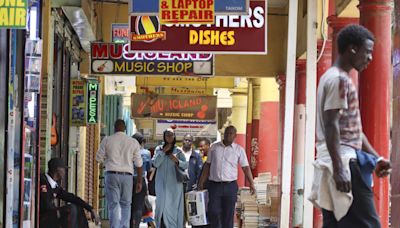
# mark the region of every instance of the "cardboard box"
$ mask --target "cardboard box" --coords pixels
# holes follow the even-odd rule
[[[206,225],[208,224],[207,215],[206,217],[208,202],[208,193],[207,189],[202,191],[192,191],[185,194],[186,207],[186,211],[189,224],[193,225],[194,226]]]

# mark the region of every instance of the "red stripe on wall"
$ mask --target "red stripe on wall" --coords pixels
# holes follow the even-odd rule
[[[278,146],[279,134],[279,102],[261,102],[260,114],[259,133],[259,146],[258,165],[257,169],[258,173],[265,172],[271,172],[272,176],[277,176],[280,162],[279,150]]]
[[[240,145],[244,148],[246,148],[246,135],[244,134],[237,134],[235,142]],[[239,164],[238,169],[238,183],[239,187],[241,187],[245,186],[245,181],[244,174]]]

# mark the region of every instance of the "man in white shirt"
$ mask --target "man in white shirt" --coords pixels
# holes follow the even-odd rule
[[[255,190],[253,179],[246,154],[243,148],[234,142],[237,131],[234,126],[229,126],[225,129],[223,141],[212,145],[208,154],[207,160],[204,165],[204,169],[199,182],[199,189],[202,190],[207,179],[209,180],[208,185],[209,196],[208,213],[209,218],[212,228],[232,228],[233,226],[235,206],[237,199],[237,195],[238,187],[237,183],[238,173],[238,163],[242,168],[247,180],[250,184],[251,193],[254,194]]]
[[[125,132],[126,126],[123,120],[118,119],[114,124],[115,134],[104,138],[96,155],[96,160],[99,162],[104,163],[106,172],[105,177],[105,182],[106,198],[108,206],[111,228],[129,228],[129,223],[131,215],[131,207],[133,188],[133,178],[134,164],[136,168],[138,176],[142,176],[142,165],[143,163],[140,152],[140,145],[136,140],[126,135]],[[142,185],[142,178],[137,178],[136,188],[135,190],[137,193],[141,191]],[[122,214],[118,214],[120,210]]]

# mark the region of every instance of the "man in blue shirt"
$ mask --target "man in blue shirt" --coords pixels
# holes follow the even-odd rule
[[[138,193],[133,193],[132,199],[131,220],[131,228],[138,228],[140,225],[141,219],[143,214],[145,197],[147,193],[147,183],[146,178],[147,174],[151,167],[151,155],[150,151],[144,148],[145,140],[142,134],[141,133],[137,133],[132,136],[132,137],[137,140],[141,147],[140,149],[140,153],[143,161],[142,170],[143,168],[142,176],[143,180],[142,181],[143,185],[142,186],[142,190]],[[135,168],[133,177],[134,179],[134,184],[133,189],[135,189],[135,184],[138,177],[137,178],[136,166]]]
[[[202,161],[201,155],[193,149],[193,138],[190,134],[186,134],[183,139],[183,145],[182,150],[184,154],[186,159],[189,163],[188,169],[189,179],[188,183],[185,183],[185,192],[188,192],[197,189],[197,183],[200,177],[202,169],[203,162]]]

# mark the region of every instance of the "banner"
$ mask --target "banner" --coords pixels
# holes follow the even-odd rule
[[[13,0],[15,1],[7,0],[0,0],[0,28],[20,29],[24,29],[26,28],[27,18],[28,13],[27,12],[28,0]]]
[[[215,15],[246,15],[248,12],[249,0],[214,0],[215,10]],[[159,16],[159,0],[129,0],[129,12],[131,15],[140,16],[144,15],[151,16]],[[199,0],[195,2],[200,2]],[[179,1],[182,2],[184,1]]]
[[[156,125],[156,137],[162,137],[164,132],[167,128],[171,128],[174,130],[176,137],[183,137],[187,134],[190,134],[195,137],[199,137],[216,138],[218,130],[217,123],[216,121],[208,121],[186,120],[157,120]]]
[[[86,82],[80,79],[72,79],[71,81],[70,92],[70,124],[73,126],[85,126],[86,124],[86,98],[85,100],[86,92]]]
[[[251,1],[249,14],[240,16],[215,16],[215,25],[198,25],[176,24],[160,25],[157,17],[139,16],[130,16],[130,30],[131,36],[130,51],[138,52],[186,52],[228,54],[266,54],[267,50],[266,15],[267,15],[265,1]],[[142,29],[147,26],[152,26],[151,30]],[[144,17],[150,18],[143,21]]]
[[[88,81],[87,84],[87,124],[96,124],[98,123],[99,105],[99,83],[96,81]]]
[[[98,75],[182,75],[197,75],[212,76],[214,72],[213,61],[213,54],[204,54],[194,53],[190,54],[186,53],[148,53],[128,52],[129,44],[117,43],[105,43],[95,42],[91,44],[91,59],[90,64],[91,74]]]
[[[214,0],[200,0],[194,1],[172,0],[160,0],[159,15],[161,24],[214,24]]]
[[[183,119],[214,120],[216,116],[217,96],[187,96],[165,95],[159,95],[152,93],[146,95],[134,94],[131,95],[131,118],[144,118],[148,117],[162,119]]]

